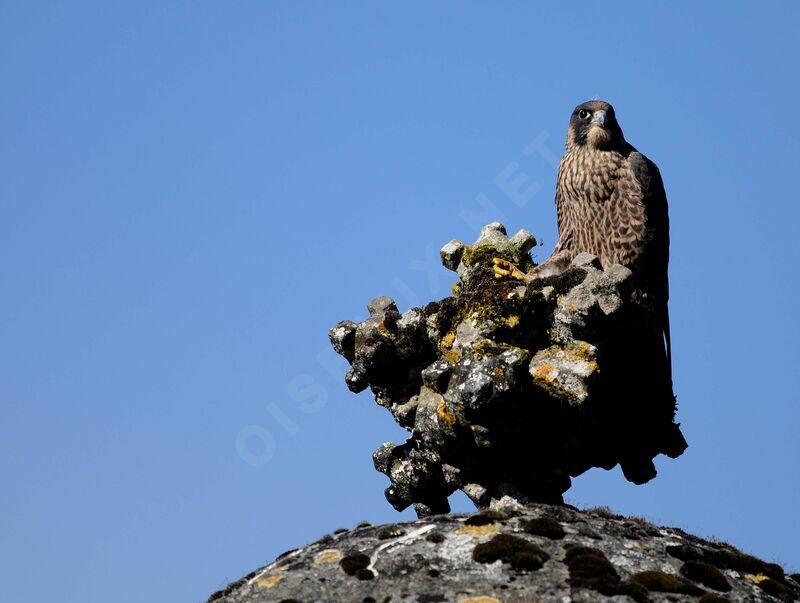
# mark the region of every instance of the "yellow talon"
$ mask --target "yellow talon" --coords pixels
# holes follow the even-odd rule
[[[510,262],[502,258],[495,257],[493,260],[493,270],[495,278],[499,279],[508,276],[519,280],[528,281],[528,275],[523,272]]]

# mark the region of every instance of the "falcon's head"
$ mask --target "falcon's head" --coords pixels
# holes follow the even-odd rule
[[[593,149],[610,149],[624,141],[623,133],[616,119],[613,107],[609,103],[599,100],[593,100],[581,104],[576,107],[571,115],[567,138],[567,149],[571,150],[578,147],[587,147]]]

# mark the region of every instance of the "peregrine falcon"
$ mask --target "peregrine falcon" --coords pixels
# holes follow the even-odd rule
[[[567,133],[566,152],[559,165],[556,192],[556,200],[559,236],[552,254],[548,259],[525,274],[508,262],[498,258],[493,261],[496,277],[511,276],[528,281],[557,274],[565,270],[580,252],[588,252],[598,257],[604,268],[619,263],[631,269],[636,277],[641,296],[653,309],[665,347],[667,362],[671,367],[671,348],[668,311],[669,287],[668,282],[669,234],[668,205],[663,183],[657,166],[626,141],[610,103],[594,99],[577,106],[571,116]]]

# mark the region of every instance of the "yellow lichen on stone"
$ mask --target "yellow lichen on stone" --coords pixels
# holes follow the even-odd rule
[[[489,596],[479,596],[475,597],[471,597],[465,598],[460,600],[459,603],[503,603],[502,600]]]
[[[462,354],[457,350],[453,350],[452,347],[456,337],[454,332],[448,332],[442,339],[440,343],[440,350],[445,359],[452,364],[454,364],[460,360]]]
[[[578,340],[567,348],[567,357],[570,358],[585,360],[590,360],[595,358],[595,349],[593,345],[585,341]]]
[[[442,400],[437,406],[437,416],[441,422],[449,428],[452,428],[456,421],[456,417],[454,413],[447,410],[445,403]]]
[[[504,373],[501,367],[496,367],[493,369],[493,373],[497,378],[503,377]]]
[[[459,528],[457,532],[461,534],[466,534],[476,538],[490,536],[496,534],[500,528],[495,524],[486,524],[484,525],[466,525]]]
[[[563,347],[555,345],[537,352],[534,358],[530,369],[534,383],[557,396],[567,399],[570,404],[582,404],[588,396],[588,379],[601,370],[596,359],[597,350],[595,346],[585,341],[576,341]]]
[[[475,358],[479,358],[485,356],[487,352],[487,346],[491,350],[494,343],[488,339],[484,338],[474,343],[470,352],[471,357]]]
[[[458,362],[461,358],[461,354],[459,351],[450,349],[443,352],[443,356],[449,363],[454,364]]]
[[[322,565],[326,564],[335,563],[341,560],[342,556],[341,551],[334,549],[327,549],[329,550],[324,550],[317,554],[314,561],[315,565]]]
[[[535,375],[536,379],[542,380],[546,382],[551,383],[554,381],[557,374],[557,368],[552,364],[547,363],[540,365],[535,368]]]
[[[566,359],[582,361],[586,363],[586,367],[589,372],[593,372],[598,369],[598,365],[595,359],[595,350],[594,346],[584,341],[579,341],[575,345],[568,346],[566,353]]]
[[[513,328],[517,326],[519,324],[520,320],[519,316],[513,315],[508,317],[505,320],[506,324],[509,328]]]
[[[283,573],[270,576],[256,579],[256,583],[259,588],[271,588],[278,584],[284,577]]]
[[[755,584],[759,584],[764,581],[769,577],[761,573],[757,574],[745,574],[745,578],[749,580]]]

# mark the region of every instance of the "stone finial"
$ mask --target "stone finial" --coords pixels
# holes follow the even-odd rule
[[[401,313],[392,299],[380,296],[368,304],[369,317],[360,323],[342,321],[329,332],[333,348],[351,364],[345,380],[352,392],[370,387],[378,402],[411,434],[405,444],[384,443],[374,454],[375,468],[390,479],[385,497],[398,511],[412,505],[420,516],[448,511],[447,497],[459,488],[480,508],[501,500],[560,502],[573,477],[592,467],[610,468],[619,463],[627,480],[641,484],[656,475],[652,459],[659,454],[679,456],[687,445],[674,421],[675,400],[653,311],[636,296],[635,276],[626,268],[617,265],[604,270],[595,256],[580,253],[563,274],[536,280],[526,286],[516,279],[494,279],[492,259],[500,256],[526,271],[534,265],[529,253],[536,239],[524,229],[509,238],[502,223],[485,225],[474,244],[451,241],[441,250],[442,264],[459,275],[453,296]]]

